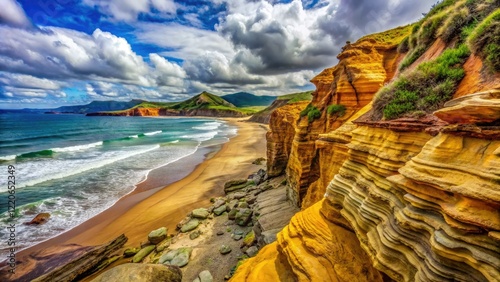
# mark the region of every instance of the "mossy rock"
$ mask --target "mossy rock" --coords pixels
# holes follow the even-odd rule
[[[244,238],[243,243],[246,246],[250,246],[254,244],[256,240],[255,233],[252,229],[251,231],[246,234]]]
[[[227,254],[229,254],[232,250],[229,246],[225,245],[223,245],[219,248],[219,252],[224,255]]]
[[[143,248],[132,258],[132,262],[135,263],[139,263],[155,249],[155,247],[154,245],[150,245]]]
[[[207,209],[203,208],[200,208],[193,210],[191,214],[193,218],[204,219],[206,219],[208,217],[209,213]]]
[[[136,247],[137,248],[128,248],[124,251],[123,255],[125,258],[134,256],[136,254],[139,252],[140,248]]]
[[[185,224],[181,227],[181,232],[185,233],[193,230],[197,228],[199,224],[200,223],[198,219],[191,219],[190,221]]]
[[[148,236],[148,241],[151,243],[156,245],[165,239],[167,235],[167,228],[165,227],[161,227],[161,228],[151,231]]]
[[[215,209],[214,209],[213,213],[217,216],[219,216],[226,211],[227,207],[226,205],[223,205],[219,207]]]

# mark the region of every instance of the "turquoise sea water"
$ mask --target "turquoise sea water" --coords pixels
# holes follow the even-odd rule
[[[13,222],[16,226],[18,249],[24,248],[50,238],[74,227],[114,204],[117,200],[133,190],[136,184],[144,180],[151,170],[168,164],[175,165],[175,162],[198,151],[204,147],[223,143],[236,133],[236,128],[218,120],[193,118],[98,117],[88,117],[81,115],[61,115],[8,113],[0,115],[0,165],[4,173],[0,173],[0,223],[4,226],[11,223],[7,212],[8,200],[7,186],[8,166],[15,165],[16,189],[16,217]],[[37,213],[48,212],[52,215],[46,224],[38,226],[29,226],[22,223],[29,222]],[[0,255],[6,254],[7,242],[2,239],[0,243]],[[0,238],[8,238],[7,230],[0,228]]]

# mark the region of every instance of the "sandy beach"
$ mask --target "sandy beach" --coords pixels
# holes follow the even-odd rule
[[[252,163],[255,159],[266,156],[266,128],[259,124],[244,122],[240,119],[226,119],[226,121],[238,126],[238,134],[226,143],[214,154],[209,154],[208,158],[191,171],[184,171],[183,167],[177,166],[173,173],[187,176],[163,188],[149,189],[156,184],[150,181],[158,181],[159,175],[152,177],[139,185],[135,192],[128,195],[120,200],[112,207],[75,228],[56,237],[17,253],[17,258],[20,262],[16,275],[40,267],[40,263],[33,259],[33,254],[51,249],[50,253],[65,249],[65,246],[76,244],[83,246],[99,245],[107,242],[124,233],[128,237],[128,241],[125,246],[138,246],[141,242],[145,242],[150,231],[164,226],[168,228],[168,233],[175,233],[175,227],[190,211],[197,207],[210,205],[210,198],[223,195],[223,184],[228,180],[246,177],[258,168]]]

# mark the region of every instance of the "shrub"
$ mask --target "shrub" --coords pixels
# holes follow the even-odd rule
[[[485,60],[488,66],[493,70],[499,73],[500,69],[500,45],[494,43],[490,43],[492,44],[487,45],[484,50],[485,56]]]
[[[470,34],[467,40],[468,43],[473,52],[477,54],[485,61],[486,65],[490,67],[491,70],[496,72],[500,71],[500,63],[499,52],[500,48],[498,42],[500,42],[500,9],[497,9],[477,25]]]
[[[304,110],[300,112],[300,117],[302,117],[307,116],[308,118],[309,123],[313,121],[321,116],[321,113],[318,108],[317,108],[311,104],[308,104],[308,105]]]
[[[399,69],[402,70],[403,70],[415,62],[426,50],[426,48],[422,46],[419,46],[410,53],[406,55],[404,59],[400,65]]]
[[[461,32],[463,26],[467,23],[469,14],[469,10],[466,8],[464,8],[459,10],[448,18],[440,29],[440,33],[439,37],[446,43],[451,42],[453,38]]]
[[[346,107],[343,105],[338,104],[334,104],[327,107],[327,113],[330,115],[337,114],[338,117],[345,115]]]
[[[381,89],[375,98],[373,119],[393,119],[405,116],[415,116],[416,111],[420,115],[424,112],[429,113],[440,108],[448,100],[452,98],[458,84],[465,74],[462,65],[470,54],[469,50],[465,44],[461,44],[457,48],[445,50],[437,59],[420,64],[416,69],[411,72],[401,76],[391,84]]]
[[[308,113],[308,115],[307,113],[309,123],[310,123],[321,116],[321,112],[315,107],[313,107]]]
[[[409,51],[409,36],[408,36],[404,38],[400,44],[399,44],[397,49],[398,53],[405,53]]]

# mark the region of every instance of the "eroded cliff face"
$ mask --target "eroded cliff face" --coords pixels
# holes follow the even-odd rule
[[[358,53],[353,57],[341,57],[338,66],[324,71],[313,80],[317,88],[311,104],[320,110],[321,116],[309,122],[307,116],[298,118],[285,172],[292,188],[287,195],[303,208],[279,234],[277,242],[267,246],[255,257],[250,259],[239,268],[232,281],[394,281],[500,281],[500,81],[497,74],[488,73],[479,58],[472,53],[463,66],[465,75],[453,97],[441,110],[419,117],[406,117],[395,120],[370,121],[372,111],[367,94],[373,87],[373,93],[396,72],[395,66],[401,57],[389,49],[381,53],[376,48]],[[365,74],[364,80],[349,79],[349,63],[360,65],[364,54],[381,63],[367,67],[374,75]],[[436,39],[420,61],[436,58],[449,46]],[[335,104],[346,105],[346,114],[341,117],[327,114],[326,107]],[[353,52],[356,43],[347,47],[344,52]],[[271,133],[281,125],[276,123],[271,126]],[[465,92],[467,88],[481,93]],[[277,139],[290,138],[283,135]],[[371,53],[374,49],[380,54]]]
[[[297,121],[299,118],[299,113],[306,107],[309,102],[307,100],[306,101],[288,104],[278,108],[271,113],[271,117],[269,125],[271,130],[266,134],[267,144],[267,174],[272,177],[283,174],[286,168],[290,154],[294,137],[297,130]]]
[[[353,44],[349,44],[345,46],[342,53],[338,56],[339,62],[337,66],[325,70],[311,80],[315,85],[317,90],[313,94],[311,105],[320,110],[321,116],[310,123],[308,117],[304,116],[299,120],[286,170],[287,177],[292,188],[289,195],[293,202],[305,209],[323,196],[326,186],[322,185],[336,173],[336,167],[328,165],[331,153],[337,145],[336,141],[331,144],[329,136],[321,135],[336,129],[347,121],[357,112],[371,101],[375,93],[387,82],[393,77],[396,72],[398,63],[404,55],[397,53],[397,45],[400,41],[392,42],[380,42],[373,38],[364,38]],[[329,115],[327,107],[332,105],[341,105],[345,107],[345,111],[343,115],[333,113]],[[406,35],[409,31],[409,27],[400,28],[401,34]],[[280,130],[271,126],[271,131]],[[306,198],[309,189],[311,191]]]

